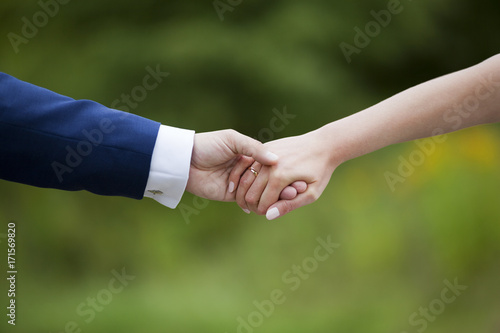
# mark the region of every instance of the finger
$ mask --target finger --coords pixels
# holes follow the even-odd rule
[[[266,212],[266,210],[259,211],[258,209],[262,194],[266,188],[269,178],[269,171],[268,167],[264,166],[259,170],[259,173],[255,180],[250,187],[247,192],[245,196],[245,200],[249,209],[254,212],[260,215],[264,215]]]
[[[296,189],[298,194],[302,193],[306,191],[308,186],[306,182],[304,181],[296,181],[290,185],[292,187]]]
[[[227,138],[226,143],[233,152],[254,158],[257,161],[264,165],[272,165],[276,164],[278,160],[278,156],[270,151],[260,142],[256,140],[237,132],[233,130],[227,130],[226,132]]]
[[[251,212],[245,200],[245,197],[247,193],[249,188],[250,188],[257,177],[247,168],[241,177],[238,185],[236,191],[236,201],[239,206],[248,214]],[[257,170],[260,170],[261,166],[259,162],[254,162],[252,166],[258,172]]]
[[[309,204],[317,200],[318,196],[314,194],[314,192],[310,190],[300,194],[295,198],[291,200],[280,200],[274,204],[270,206],[266,213],[266,218],[269,220],[273,220],[279,217],[281,217],[296,209]]]
[[[288,186],[284,189],[281,191],[279,199],[282,200],[289,200],[294,199],[297,195],[306,191],[307,189],[307,183],[303,181],[297,181]]]
[[[267,212],[270,206],[277,202],[280,198],[280,195],[285,188],[290,187],[291,179],[280,179],[280,177],[270,178],[269,182],[261,196],[259,204],[258,211],[262,214]],[[291,191],[290,189],[286,191]]]
[[[297,196],[298,192],[296,188],[292,186],[287,186],[286,188],[281,191],[279,198],[283,200],[289,200],[293,199]]]
[[[254,159],[250,157],[245,156],[241,156],[234,167],[232,169],[229,176],[228,191],[229,193],[233,193],[235,191],[239,184],[240,179],[247,169],[249,167],[254,163]]]

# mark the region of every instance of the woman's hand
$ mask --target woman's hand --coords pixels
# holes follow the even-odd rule
[[[322,135],[321,129],[299,136],[286,138],[266,143],[265,147],[279,156],[279,160],[275,165],[265,166],[255,161],[250,167],[257,172],[257,177],[251,170],[247,170],[239,180],[236,196],[237,203],[244,210],[249,210],[265,216],[270,220],[284,215],[293,210],[313,202],[318,199],[327,185],[333,172],[342,161],[336,157],[336,151],[330,147],[329,139]],[[280,193],[290,184],[298,181],[304,181],[308,187],[303,191],[297,190],[298,195],[292,199],[280,198]],[[236,173],[230,176],[231,181],[235,181],[240,176]],[[240,170],[242,166],[237,165],[233,170]],[[299,190],[304,190],[303,185]]]

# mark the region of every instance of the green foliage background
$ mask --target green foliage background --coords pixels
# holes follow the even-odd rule
[[[384,171],[398,172],[399,156],[407,157],[418,147],[412,142],[392,146],[340,166],[320,200],[272,223],[254,214],[246,216],[234,203],[208,203],[185,193],[181,204],[195,213],[186,218],[181,209],[170,210],[149,199],[139,201],[37,188],[0,181],[1,252],[6,254],[5,239],[8,221],[17,221],[18,268],[17,327],[6,325],[7,280],[0,279],[1,332],[64,332],[67,322],[75,321],[83,332],[237,332],[237,317],[247,318],[256,308],[253,302],[266,300],[274,288],[284,290],[286,299],[254,332],[415,332],[423,326],[410,326],[409,316],[440,296],[445,278],[468,286],[467,290],[427,327],[426,332],[499,332],[500,208],[499,201],[500,133],[497,125],[468,129],[451,135],[392,193],[385,180]],[[0,4],[0,71],[77,99],[91,99],[107,105],[142,82],[146,66],[159,66],[171,75],[132,112],[170,125],[204,131],[232,128],[255,138],[271,122],[273,108],[284,108],[297,117],[273,138],[301,134],[370,106],[412,85],[477,63],[497,53],[499,2],[458,0],[402,1],[403,10],[348,64],[339,47],[340,42],[353,43],[355,26],[363,28],[373,18],[369,11],[386,9],[388,1],[243,1],[225,14],[222,22],[210,1],[70,1],[15,54],[7,35],[10,31],[20,35],[24,16],[30,19],[41,8],[36,1],[3,0]],[[78,305],[108,286],[113,271],[123,269],[137,277],[87,324],[75,311]],[[329,237],[341,246],[293,291],[282,279],[282,274],[312,255],[318,239]],[[2,255],[1,269],[6,271],[6,255]]]

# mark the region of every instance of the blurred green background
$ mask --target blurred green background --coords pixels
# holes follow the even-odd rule
[[[260,216],[244,214],[234,203],[207,202],[185,193],[179,210],[170,210],[149,199],[136,200],[35,188],[0,180],[1,269],[6,271],[6,237],[8,221],[17,222],[17,327],[6,325],[7,281],[0,278],[1,332],[88,332],[431,332],[498,332],[500,328],[499,256],[500,252],[500,132],[497,124],[469,129],[450,135],[406,181],[391,191],[384,177],[385,171],[397,172],[400,156],[406,157],[418,147],[412,142],[392,146],[340,166],[319,201],[271,223]],[[271,139],[260,134],[270,123],[275,108],[296,115],[274,138],[300,134],[360,110],[420,82],[472,65],[498,53],[499,3],[490,1],[445,0],[401,2],[402,11],[348,63],[339,47],[340,42],[353,43],[356,26],[363,29],[373,18],[369,11],[386,10],[388,1],[233,1],[221,18],[211,1],[69,1],[15,52],[7,36],[11,32],[22,36],[23,16],[30,21],[43,7],[36,1],[3,0],[0,4],[0,71],[77,99],[91,99],[107,105],[142,82],[147,66],[157,67],[171,74],[131,112],[174,126],[202,131],[232,128],[258,139]],[[341,246],[310,272],[295,291],[282,277],[295,266],[310,263],[319,238],[328,238]],[[420,307],[437,306],[447,278],[469,288],[430,321],[418,313]],[[136,277],[110,299],[106,290],[115,270],[123,271]],[[270,313],[258,315],[255,303],[269,300],[272,290],[280,289],[287,299]],[[99,296],[104,304],[91,315],[76,312],[90,298]],[[239,317],[254,326],[239,327]]]

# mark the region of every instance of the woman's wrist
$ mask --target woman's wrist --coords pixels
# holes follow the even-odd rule
[[[366,110],[350,116],[330,123],[314,131],[317,136],[321,139],[322,144],[325,148],[325,152],[328,156],[330,165],[335,167],[347,161],[379,149],[387,145],[386,133],[380,133],[380,126],[373,123],[370,124],[365,114]]]
[[[328,165],[333,169],[334,169],[344,162],[355,157],[351,157],[352,151],[345,135],[345,129],[338,128],[336,122],[332,122],[309,133],[315,136],[316,140],[321,147],[327,160]]]

